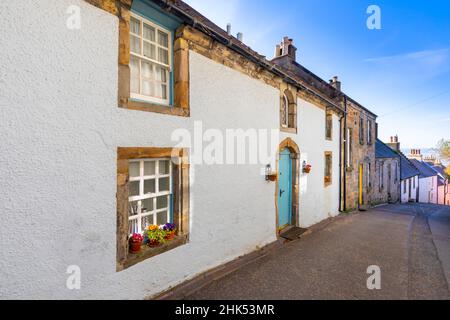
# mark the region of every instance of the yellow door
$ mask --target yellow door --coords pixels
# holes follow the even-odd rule
[[[359,167],[359,205],[363,205],[363,166],[362,163]]]

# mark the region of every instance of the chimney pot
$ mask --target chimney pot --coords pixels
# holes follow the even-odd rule
[[[336,90],[341,91],[341,83],[338,79],[338,76],[334,76],[330,81],[330,83]]]
[[[237,39],[242,42],[243,42],[243,34],[244,33],[240,32],[238,33],[237,34]]]
[[[230,37],[231,35],[231,23],[228,23],[227,26],[227,30],[226,28],[227,32],[227,33]]]

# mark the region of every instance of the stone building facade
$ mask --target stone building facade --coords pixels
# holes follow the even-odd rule
[[[336,76],[329,82],[333,87],[341,93],[340,98],[343,106],[346,112],[343,122],[341,134],[342,144],[341,161],[343,165],[341,167],[341,211],[366,210],[371,205],[374,185],[375,173],[375,145],[377,134],[377,115],[372,112],[347,95],[342,90],[341,83]]]
[[[375,171],[376,171],[372,196],[371,203],[372,206],[386,203],[397,203],[400,199],[400,156],[381,141],[377,139],[376,144],[376,162]]]

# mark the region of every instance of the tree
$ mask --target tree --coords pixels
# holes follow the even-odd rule
[[[438,142],[437,148],[440,158],[445,161],[450,161],[450,140],[447,140],[443,139]]]
[[[445,170],[445,174],[447,175],[448,180],[450,180],[450,164]]]

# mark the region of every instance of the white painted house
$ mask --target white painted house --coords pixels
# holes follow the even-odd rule
[[[438,173],[429,166],[426,162],[415,159],[411,159],[411,161],[420,173],[419,178],[419,202],[423,203],[427,203],[438,204]]]
[[[400,157],[400,202],[402,203],[415,202],[419,202],[419,177],[420,173],[418,169],[413,165],[412,160],[409,160],[401,151],[398,136],[392,136],[389,142],[385,144],[395,151]]]
[[[152,296],[208,270],[276,241],[283,228],[292,226],[307,227],[339,213],[340,107],[324,92],[313,88],[294,75],[262,57],[180,1],[121,0],[117,1],[52,0],[30,1],[1,1],[0,49],[0,122],[0,174],[3,186],[0,199],[2,245],[0,251],[0,298],[87,299],[139,299]],[[146,227],[167,222],[178,224],[177,239],[159,248],[146,248],[140,256],[128,253],[128,237],[135,232],[145,232]],[[251,141],[257,131],[257,141],[271,146],[268,158],[239,162],[239,146],[226,149],[230,140],[242,138],[238,130],[245,130],[244,140]],[[69,276],[80,275],[80,290],[68,284]],[[267,141],[271,132],[275,132],[275,141]],[[249,141],[242,150],[251,150]]]

